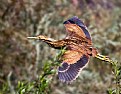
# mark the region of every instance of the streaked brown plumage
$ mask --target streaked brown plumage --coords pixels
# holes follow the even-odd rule
[[[65,47],[67,49],[61,57],[61,62],[62,60],[61,66],[59,66],[58,71],[58,76],[61,81],[69,83],[70,82],[71,82],[77,78],[80,72],[87,64],[91,55],[92,56],[94,57],[97,56],[98,52],[97,52],[96,48],[93,47],[92,41],[89,33],[86,27],[81,20],[80,21],[77,17],[73,17],[64,22],[65,29],[66,27],[67,34],[66,38],[65,38],[61,40],[55,40],[42,35],[40,35],[36,37],[29,37],[27,38],[32,38],[42,40],[42,41],[47,43],[50,46],[56,49],[61,49]]]

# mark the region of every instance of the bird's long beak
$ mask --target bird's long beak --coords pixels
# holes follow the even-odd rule
[[[29,39],[40,39],[37,37],[26,37]]]

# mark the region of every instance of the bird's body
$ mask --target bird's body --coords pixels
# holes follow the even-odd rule
[[[64,47],[66,51],[65,51],[61,57],[61,66],[59,66],[58,71],[58,76],[60,80],[67,83],[71,82],[77,78],[80,72],[88,63],[90,56],[91,56],[95,57],[98,53],[96,49],[96,48],[93,47],[92,41],[89,33],[86,26],[84,25],[82,21],[78,19],[79,18],[74,16],[66,21],[64,23],[65,29],[66,27],[67,34],[66,38],[65,38],[61,40],[54,40],[45,36],[41,35],[34,37],[34,39],[38,39],[43,41],[47,43],[50,46],[56,49],[62,49]],[[33,37],[28,37],[31,38]]]

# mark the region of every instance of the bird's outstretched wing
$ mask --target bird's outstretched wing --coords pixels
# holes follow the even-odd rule
[[[73,17],[64,22],[65,28],[66,26],[66,32],[67,30],[68,34],[66,38],[67,39],[74,41],[73,40],[75,41],[73,42],[72,42],[67,45],[66,46],[66,50],[64,54],[62,56],[62,61],[61,65],[58,69],[58,76],[61,81],[68,83],[76,79],[78,76],[81,70],[85,67],[88,62],[90,56],[88,54],[88,49],[86,45],[92,45],[91,38],[89,32],[88,32],[86,27],[81,20],[78,19],[78,17]],[[82,44],[86,43],[85,44],[85,45]]]
[[[63,61],[63,62],[59,68],[58,69],[58,74],[59,80],[60,80],[64,82],[69,83],[76,79],[78,76],[80,72],[86,65],[88,63],[89,57],[85,56],[87,55],[82,55],[79,60],[75,61],[75,64],[73,60],[72,59],[73,62],[74,63],[70,62],[72,63],[69,63],[70,61],[65,62],[67,61]],[[76,58],[75,55],[74,57]]]
[[[59,65],[58,72],[58,76],[60,80],[64,82],[69,83],[76,79],[78,76],[80,72],[86,65],[88,63],[89,57],[90,56],[84,54],[87,53],[83,50],[85,49],[79,48],[80,47],[74,45],[71,45],[67,47],[67,49],[62,56],[62,62],[60,67]]]
[[[75,16],[71,18],[64,22],[64,26],[66,27],[66,31],[68,32],[68,36],[71,37],[82,37],[82,38],[91,40],[91,38],[86,26],[84,24],[78,17]]]

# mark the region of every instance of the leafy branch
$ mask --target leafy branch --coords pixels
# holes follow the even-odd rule
[[[108,90],[108,94],[121,94],[121,82],[120,84],[121,76],[121,64],[120,66],[119,62],[111,60],[108,56],[104,56],[104,55],[97,54],[96,58],[97,58],[103,61],[109,62],[112,66],[113,69],[112,72],[113,70],[114,80],[116,84],[116,88],[114,89],[110,89]]]

